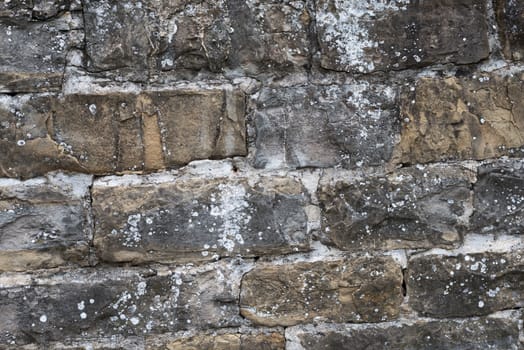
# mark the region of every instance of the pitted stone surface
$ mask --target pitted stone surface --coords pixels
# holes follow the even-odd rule
[[[503,52],[507,59],[520,60],[524,60],[524,2],[521,0],[496,0],[496,9],[498,22],[500,33],[500,39],[503,45]]]

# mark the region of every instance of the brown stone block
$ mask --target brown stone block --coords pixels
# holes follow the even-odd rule
[[[334,322],[376,322],[394,319],[398,316],[402,295],[401,289],[402,279],[401,268],[390,257],[349,258],[345,260],[313,262],[302,262],[285,265],[259,266],[247,273],[242,280],[240,299],[241,314],[255,324],[269,326],[288,326],[310,322],[314,319],[322,319]]]
[[[401,100],[401,112],[402,126],[400,142],[394,150],[393,163],[412,164],[454,159],[483,159],[502,156],[523,154],[524,144],[524,81],[517,76],[509,77],[483,74],[465,78],[421,78],[414,87],[403,93]]]
[[[180,89],[165,91],[146,91],[139,94],[117,92],[106,94],[75,94],[59,97],[51,95],[3,97],[0,101],[0,144],[9,151],[0,154],[0,172],[3,176],[29,178],[54,170],[64,170],[96,174],[148,171],[180,166],[197,159],[220,158],[246,154],[244,115],[244,97],[241,92],[227,88],[202,90]]]

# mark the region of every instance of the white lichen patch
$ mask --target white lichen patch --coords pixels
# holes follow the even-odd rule
[[[216,204],[211,205],[210,214],[221,219],[222,223],[219,232],[218,244],[229,252],[233,251],[236,244],[244,244],[244,240],[242,236],[242,228],[246,226],[250,221],[251,217],[247,211],[249,204],[247,201],[248,195],[244,187],[239,184],[221,184],[218,186],[219,194],[218,200],[212,195],[211,202]]]

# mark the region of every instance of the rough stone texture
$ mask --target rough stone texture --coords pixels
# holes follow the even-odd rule
[[[321,210],[321,237],[324,242],[344,250],[417,248],[450,247],[460,243],[462,235],[469,225],[469,219],[473,211],[470,185],[475,179],[474,170],[458,166],[431,165],[405,168],[387,175],[381,174],[363,176],[339,170],[326,171],[320,182],[318,194]]]
[[[169,71],[183,72],[204,70],[216,73],[228,68],[240,68],[249,73],[258,73],[274,66],[285,68],[308,64],[309,46],[308,28],[311,18],[305,1],[245,1],[230,0],[208,1],[167,1],[149,0],[139,3],[132,1],[85,1],[86,35],[88,60],[88,70],[95,72],[118,70],[129,79],[143,81],[150,77],[149,72],[156,74]]]
[[[306,229],[307,218],[305,210],[307,195],[301,183],[290,178],[278,176],[259,177],[255,175],[238,173],[229,177],[224,176],[205,178],[190,176],[175,177],[129,186],[118,184],[95,183],[93,190],[93,209],[95,217],[95,245],[102,259],[109,261],[131,261],[135,262],[152,261],[201,261],[239,254],[246,257],[274,254],[283,254],[309,249],[309,239]]]
[[[146,350],[285,350],[285,339],[282,333],[274,332],[246,333],[244,330],[244,333],[232,333],[208,334],[189,336],[177,336],[161,338],[156,337],[148,339]]]
[[[483,159],[507,155],[515,155],[524,154],[524,77],[517,74],[511,77],[481,74],[469,77],[429,78],[421,78],[414,87],[408,89],[402,94],[401,109],[402,128],[401,139],[394,152],[393,162],[410,164],[453,159]]]
[[[0,344],[22,344],[33,343],[41,344],[70,337],[103,337],[113,335],[132,336],[196,328],[235,327],[241,324],[238,306],[239,285],[243,267],[230,262],[213,264],[200,268],[182,267],[174,270],[160,269],[106,269],[75,271],[56,274],[24,275],[3,275],[0,279],[0,312],[3,316],[0,320]]]
[[[91,176],[85,175],[70,176],[59,174],[51,174],[44,178],[33,179],[24,182],[10,179],[0,179],[0,271],[14,270],[19,271],[30,269],[48,268],[69,263],[86,263],[91,230],[89,219],[89,187],[91,183]]]
[[[475,211],[472,220],[473,226],[472,230],[478,233],[513,234],[520,235],[524,234],[524,161],[516,159],[509,159],[511,160],[494,161],[483,164],[479,168],[478,180],[474,189],[475,194],[474,201]]]
[[[364,82],[354,84],[322,86],[304,86],[285,88],[264,88],[256,95],[255,106],[252,117],[255,131],[255,147],[254,166],[260,168],[277,168],[286,166],[295,168],[308,167],[325,167],[339,164],[348,167],[378,165],[389,160],[393,148],[398,127],[396,121],[395,90],[383,85]]]
[[[240,298],[241,314],[256,324],[268,326],[289,326],[314,320],[327,320],[335,322],[375,322],[391,320],[398,316],[402,295],[401,289],[402,277],[401,268],[389,257],[362,257],[333,261],[311,262],[301,262],[292,264],[268,266],[259,266],[249,272],[243,277]]]
[[[506,253],[479,253],[454,256],[447,256],[438,254],[417,256],[411,259],[408,264],[407,289],[410,304],[420,315],[439,317],[462,317],[488,314],[495,311],[520,307],[524,306],[524,252],[520,249],[515,249]]]
[[[321,66],[326,69],[362,73],[377,71],[394,70],[426,66],[432,64],[445,63],[467,64],[479,61],[489,56],[485,2],[481,0],[390,1],[356,0],[320,0],[316,2],[317,8],[316,24],[321,52]]]
[[[44,345],[46,349],[61,350],[141,350],[145,350],[145,342],[143,338],[137,337],[129,337],[127,338],[116,335],[108,338],[103,338],[91,339],[87,337],[82,337],[75,339],[69,339],[63,342],[46,342],[43,346],[36,343],[21,345],[0,345],[0,349],[5,350],[42,350]]]
[[[503,52],[507,59],[520,60],[524,60],[524,1],[520,0],[496,0],[496,7],[497,17],[500,33],[500,39],[503,45]]]
[[[517,322],[498,318],[472,318],[468,319],[432,321],[434,320],[425,320],[409,323],[386,323],[378,325],[322,325],[315,327],[309,325],[293,327],[286,330],[286,336],[288,343],[288,349],[299,350],[333,349],[346,350],[414,349],[421,350],[477,350],[494,349],[515,350],[519,349]]]
[[[184,89],[144,92],[138,95],[127,93],[113,93],[100,95],[82,94],[67,95],[63,97],[26,95],[11,97],[5,96],[0,98],[0,147],[8,151],[0,153],[0,176],[30,178],[58,169],[97,174],[104,174],[129,171],[153,170],[183,165],[194,159],[219,158],[245,154],[244,98],[242,93],[227,87],[223,89],[196,90]]]
[[[62,76],[66,63],[66,55],[71,48],[81,46],[83,42],[83,22],[81,13],[74,11],[69,11],[70,4],[47,1],[26,1],[7,1],[0,3],[0,32],[2,36],[0,43],[0,93],[11,93],[61,90]]]

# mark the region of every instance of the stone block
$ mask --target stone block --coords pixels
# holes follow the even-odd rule
[[[81,47],[83,42],[83,22],[81,14],[69,10],[70,6],[64,0],[62,4],[50,3],[43,9],[43,1],[7,1],[0,5],[0,30],[3,38],[0,42],[0,93],[17,93],[55,91],[60,91],[62,84],[62,76],[65,68],[67,52],[75,47]]]
[[[453,63],[458,64],[475,63],[489,56],[485,2],[481,0],[392,1],[354,0],[321,0],[316,2],[316,26],[321,54],[321,67],[331,70],[364,73],[421,67],[433,64]]]
[[[113,269],[81,270],[52,274],[27,275],[5,274],[0,278],[0,329],[0,345],[15,343],[21,345],[32,343],[43,344],[54,341],[62,341],[72,338],[101,339],[115,335],[128,336],[139,336],[192,329],[201,329],[239,326],[241,322],[238,305],[240,279],[244,267],[230,263],[217,263],[198,268],[182,267],[172,270],[134,269]]]
[[[157,181],[152,180],[126,186],[126,178],[115,182],[100,180],[93,186],[93,210],[95,218],[95,246],[102,260],[117,262],[130,261],[135,262],[151,261],[166,262],[202,261],[227,256],[241,255],[247,257],[276,254],[284,254],[309,249],[309,237],[307,231],[307,217],[305,209],[308,203],[308,196],[300,181],[286,177],[235,173],[237,174],[200,177],[190,175],[166,176]]]
[[[272,326],[290,326],[315,320],[326,320],[334,322],[376,322],[394,319],[398,316],[402,295],[401,287],[402,281],[401,268],[389,257],[360,257],[334,261],[300,262],[284,265],[258,266],[243,276],[240,297],[240,309],[243,316],[257,325]]]
[[[411,349],[423,350],[446,349],[466,349],[473,350],[498,349],[515,350],[519,349],[518,340],[518,326],[515,320],[491,317],[493,318],[479,318],[440,320],[422,320],[407,322],[389,322],[376,325],[331,325],[325,324],[314,327],[310,325],[291,327],[286,330],[287,345],[290,349],[299,350],[333,349],[346,350]]]
[[[459,245],[463,234],[469,226],[469,220],[473,211],[471,185],[475,178],[474,171],[458,166],[431,165],[399,169],[391,174],[376,174],[365,176],[338,170],[326,171],[321,179],[318,194],[321,210],[321,237],[324,242],[344,250],[353,250],[449,247]]]
[[[181,166],[195,159],[220,158],[246,154],[244,115],[244,95],[228,86],[226,88],[196,89],[183,88],[163,91],[145,91],[139,94],[118,92],[103,94],[75,94],[58,97],[53,95],[37,95],[5,96],[0,99],[0,145],[8,151],[0,155],[0,172],[1,176],[29,178],[54,170],[64,170],[96,174],[111,174],[129,171],[148,171]]]
[[[402,124],[400,142],[394,150],[393,162],[407,164],[421,163],[455,159],[474,159],[478,160],[497,157],[504,155],[524,155],[524,79],[517,74],[508,77],[480,74],[467,77],[423,78],[401,95],[401,116]]]
[[[472,230],[476,233],[513,234],[520,235],[524,234],[524,161],[517,159],[503,160],[493,161],[482,164],[479,168],[478,180],[474,188],[474,205],[475,209],[472,221]]]
[[[54,267],[67,264],[86,264],[92,232],[89,214],[89,187],[91,183],[91,176],[85,175],[75,175],[51,174],[44,178],[38,178],[25,181],[21,181],[10,179],[0,179],[0,271],[20,271],[34,269]]]
[[[284,87],[280,88],[263,88],[255,98],[254,102],[255,106],[252,116],[255,133],[255,145],[254,166],[260,168],[301,167],[327,167],[335,165],[350,167],[377,165],[387,162],[391,155],[398,130],[395,89],[383,85],[363,82],[345,85]]]
[[[520,249],[513,249],[509,248],[506,253],[499,253],[491,252],[453,255],[449,256],[438,254],[416,256],[408,261],[407,290],[410,306],[422,315],[440,318],[451,317],[461,317],[486,315],[496,311],[522,307],[524,303],[524,252]]]

